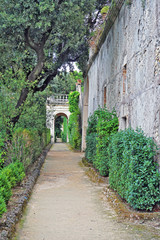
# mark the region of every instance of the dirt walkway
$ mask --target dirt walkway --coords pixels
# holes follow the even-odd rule
[[[108,240],[121,240],[160,239],[151,237],[145,232],[138,230],[132,226],[118,222],[117,218],[114,212],[107,203],[104,204],[100,197],[103,186],[99,186],[91,182],[85,174],[83,169],[79,164],[82,157],[82,153],[74,153],[70,152],[65,144],[57,143],[52,148],[48,155],[45,163],[26,210],[26,212],[22,222],[17,231],[17,236],[13,239],[24,240]]]

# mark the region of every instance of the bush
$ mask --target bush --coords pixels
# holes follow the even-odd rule
[[[11,185],[8,179],[7,180],[7,176],[1,172],[0,173],[0,196],[4,199],[5,203],[6,201],[7,203],[10,198],[12,194],[11,189]]]
[[[95,111],[93,115],[89,118],[86,138],[86,142],[87,146],[86,149],[86,153],[85,155],[89,162],[93,163],[94,166],[99,172],[102,176],[107,176],[109,172],[109,167],[108,154],[107,150],[109,142],[110,136],[116,132],[117,132],[118,128],[118,119],[114,110],[110,112],[105,108],[99,108],[99,109]]]
[[[97,114],[98,110],[96,111],[90,116],[88,120],[88,124],[86,136],[86,145],[85,156],[88,161],[88,162],[93,163],[95,162],[96,157],[96,153],[97,137],[97,123],[98,119]]]
[[[5,160],[4,155],[5,157],[6,153],[4,150],[4,147],[5,143],[4,145],[5,140],[2,135],[0,131],[0,170],[2,168]]]
[[[13,187],[17,185],[17,183],[21,182],[25,175],[24,171],[24,167],[23,164],[17,161],[15,163],[11,163],[11,164],[4,168],[0,171],[0,218],[2,215],[6,210],[6,204],[10,198],[12,194],[11,189]]]
[[[22,181],[25,176],[24,167],[22,163],[18,161],[16,161],[16,162],[9,165],[2,170],[2,174],[3,172],[6,176],[11,185],[11,187],[17,186],[16,185],[16,184]]]
[[[91,133],[87,135],[86,136],[86,145],[85,156],[88,161],[88,162],[93,164],[96,160],[96,154],[97,138],[97,133]]]
[[[95,166],[99,171],[101,176],[108,176],[109,172],[109,162],[107,150],[110,138],[111,135],[115,134],[118,130],[118,119],[114,110],[111,112],[110,112],[105,108],[103,109],[99,109],[98,115],[97,130],[97,136],[96,157],[94,164]]]
[[[42,149],[50,142],[50,130],[45,128],[44,130],[39,133],[37,129],[29,129],[17,128],[14,133],[13,136],[12,143],[9,148],[8,155],[8,159],[10,159],[10,163],[18,161],[23,163],[23,164],[26,170],[30,164],[34,162],[41,153]]]
[[[7,208],[6,210],[6,204],[3,198],[2,197],[1,195],[0,198],[0,217],[2,217],[3,213],[6,212]]]
[[[154,160],[156,153],[156,146],[154,142],[151,138],[147,138],[141,130],[137,130],[127,129],[128,130],[118,132],[117,134],[113,135],[110,143],[108,149],[108,153],[110,165],[109,172],[109,182],[111,187],[119,193],[121,197],[127,200],[133,208],[143,210],[151,210],[156,203],[160,201],[160,192],[159,187],[160,175],[158,171],[157,164]]]
[[[72,113],[69,118],[68,130],[69,134],[69,142],[73,149],[80,149],[81,145],[81,138],[80,129],[79,124],[80,126],[79,119],[80,115],[76,113]]]

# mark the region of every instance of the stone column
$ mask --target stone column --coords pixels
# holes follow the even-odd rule
[[[55,141],[55,118],[54,116],[51,122],[51,142],[54,143]]]

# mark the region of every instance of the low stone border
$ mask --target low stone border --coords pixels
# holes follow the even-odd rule
[[[35,163],[33,165],[30,171],[20,185],[15,188],[12,190],[13,194],[7,205],[7,211],[0,220],[0,240],[10,240],[13,235],[15,231],[16,225],[22,216],[23,210],[27,203],[30,197],[33,188],[40,173],[41,168],[45,160],[46,156],[52,145],[53,144],[49,144],[42,152],[42,153]]]

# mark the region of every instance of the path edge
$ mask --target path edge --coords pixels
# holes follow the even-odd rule
[[[12,208],[4,214],[0,220],[0,240],[8,240],[12,238],[14,234],[16,229],[16,225],[20,220],[22,216],[23,212],[24,209],[30,198],[31,193],[40,173],[40,171],[46,158],[47,154],[51,148],[53,144],[51,142],[42,152],[38,159],[35,162],[32,167],[30,171],[27,175],[18,188],[21,189],[20,193],[18,194],[18,198],[14,204],[14,207],[10,207]],[[12,196],[8,204],[8,205],[13,201]]]

